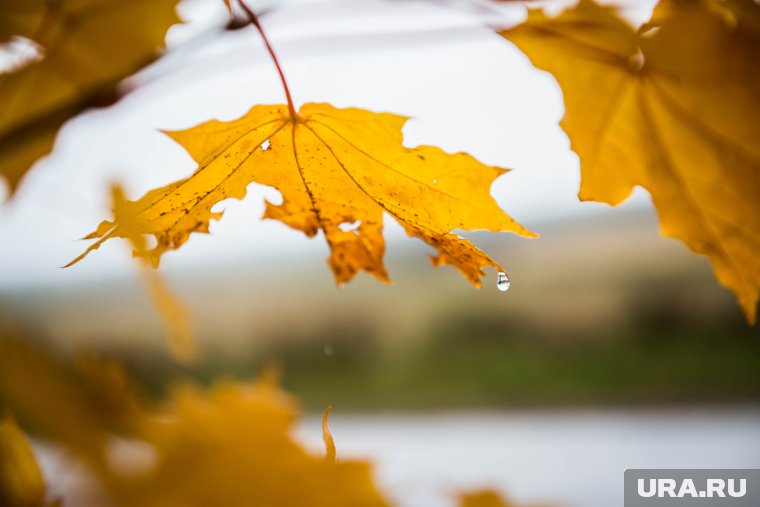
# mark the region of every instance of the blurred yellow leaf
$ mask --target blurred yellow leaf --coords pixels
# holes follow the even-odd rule
[[[459,507],[511,507],[515,505],[503,499],[501,495],[494,491],[487,490],[483,491],[469,492],[458,494],[458,503]]]
[[[190,311],[182,303],[169,289],[160,275],[147,264],[147,242],[126,199],[122,188],[115,184],[112,188],[112,200],[114,220],[120,224],[124,235],[130,241],[137,257],[141,259],[140,274],[153,303],[159,314],[166,330],[168,347],[173,356],[182,362],[189,363],[197,359],[198,354],[197,343],[192,331]]]
[[[658,210],[663,234],[679,238],[696,253],[710,256],[718,280],[734,291],[748,320],[754,324],[760,280],[760,100],[757,88],[760,81],[759,34],[760,5],[750,0],[717,1],[709,0],[664,0],[656,9],[652,23],[637,32],[607,8],[582,0],[578,6],[552,18],[532,10],[526,23],[501,33],[527,54],[535,65],[554,74],[564,92],[566,112],[561,123],[581,161],[581,199],[619,204],[638,184],[649,191]]]
[[[279,388],[277,371],[269,369],[255,382],[221,382],[205,390],[183,383],[171,389],[164,406],[139,402],[121,369],[112,363],[94,359],[81,359],[73,366],[59,360],[40,348],[7,339],[0,341],[0,411],[18,414],[23,424],[35,434],[71,450],[68,459],[73,466],[84,461],[93,493],[117,507],[248,507],[389,507],[372,478],[372,467],[367,461],[335,460],[335,445],[327,423],[330,409],[323,414],[322,425],[327,454],[309,452],[293,435],[299,412],[296,402]],[[44,507],[45,483],[25,436],[10,417],[0,420],[0,504],[4,507]],[[460,494],[460,507],[508,507],[512,505],[492,491]],[[49,507],[62,505],[57,499]]]
[[[4,507],[44,507],[45,487],[42,475],[27,438],[19,428],[11,417],[6,415],[0,419],[0,504]]]
[[[128,429],[137,417],[139,410],[132,388],[121,369],[113,363],[94,359],[83,359],[74,367],[58,359],[41,349],[16,339],[2,338],[0,342],[0,411],[11,411],[26,429],[38,435],[55,441],[73,450],[81,457],[93,463],[102,462],[105,445],[110,432],[119,429]]]
[[[169,406],[147,421],[142,433],[145,442],[156,451],[155,465],[141,475],[111,476],[106,485],[117,505],[151,507],[283,506],[294,507],[383,507],[387,505],[373,484],[368,463],[354,461],[328,462],[321,456],[307,452],[291,435],[296,417],[296,408],[291,400],[273,384],[265,380],[250,384],[221,384],[205,392],[187,386],[175,391]]]
[[[517,504],[504,498],[501,493],[491,490],[480,490],[460,493],[457,495],[458,501],[458,507],[517,507]],[[543,503],[539,504],[529,504],[533,507],[548,507],[556,504],[550,504]]]
[[[0,43],[12,36],[19,36],[31,40],[41,48],[42,58],[23,67],[13,73],[0,75],[0,179],[5,179],[13,192],[24,174],[36,160],[50,151],[57,131],[64,122],[86,108],[110,103],[117,97],[116,84],[146,65],[157,55],[168,27],[179,21],[174,10],[177,0],[133,0],[121,2],[110,0],[0,0]]]
[[[434,265],[451,264],[478,287],[486,266],[500,267],[493,259],[456,234],[453,229],[511,231],[527,237],[535,236],[506,215],[490,196],[491,183],[506,170],[484,165],[465,153],[448,154],[435,147],[421,146],[413,149],[403,148],[401,129],[407,119],[398,115],[373,113],[357,109],[338,109],[326,104],[306,104],[293,119],[285,106],[255,106],[244,117],[230,122],[210,121],[184,131],[167,133],[186,148],[200,166],[192,176],[147,193],[129,206],[142,234],[154,234],[158,245],[146,254],[156,266],[163,252],[180,247],[193,232],[208,232],[209,220],[221,218],[222,213],[210,209],[225,198],[244,198],[248,184],[255,182],[276,187],[284,197],[280,206],[267,202],[264,218],[276,219],[312,237],[322,230],[332,251],[328,261],[337,283],[349,282],[361,269],[387,283],[389,279],[383,262],[385,245],[382,233],[384,211],[388,213],[411,234],[437,249]],[[101,238],[70,264],[74,264],[109,238],[128,236],[121,223],[105,221],[88,238]]]
[[[72,450],[71,460],[86,462],[116,506],[238,506],[383,507],[387,505],[374,485],[369,463],[356,461],[328,462],[322,455],[309,453],[292,435],[297,417],[297,403],[278,388],[276,375],[272,371],[251,383],[221,383],[205,392],[187,384],[174,389],[164,409],[137,403],[121,370],[111,363],[92,359],[79,360],[75,369],[41,349],[13,340],[0,340],[0,412],[13,411],[32,432]],[[25,438],[12,420],[0,420],[0,506],[41,507],[45,486]],[[115,466],[110,445],[116,436],[128,437],[126,453],[135,455]],[[153,459],[136,459],[147,450]],[[129,470],[129,463],[141,465],[135,470]]]

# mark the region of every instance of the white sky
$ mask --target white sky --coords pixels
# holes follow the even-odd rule
[[[498,11],[478,9],[480,2],[346,0],[285,2],[262,21],[279,55],[296,102],[329,102],[336,106],[394,112],[414,117],[404,129],[406,145],[431,144],[450,152],[466,151],[486,163],[515,169],[495,183],[491,192],[502,207],[525,226],[539,231],[544,221],[613,212],[605,205],[578,202],[579,169],[577,157],[570,151],[568,139],[558,126],[563,110],[560,91],[551,75],[535,70],[521,52],[484,25],[484,21],[516,22],[524,14],[510,5]],[[114,107],[85,114],[69,122],[60,133],[53,154],[38,163],[28,175],[14,200],[0,209],[0,292],[22,287],[77,284],[132,271],[125,245],[114,239],[81,263],[65,270],[58,268],[79,254],[88,244],[74,240],[93,230],[102,218],[109,218],[107,186],[115,180],[125,185],[129,198],[192,173],[195,166],[185,151],[156,129],[182,129],[212,118],[233,120],[255,104],[284,103],[279,81],[256,33],[250,28],[224,33],[207,29],[223,23],[225,15],[221,0],[193,0],[182,5],[181,12],[190,24],[171,28],[166,40],[178,49],[142,75],[144,84]],[[294,250],[325,257],[325,241],[309,239],[277,222],[258,220],[263,210],[262,196],[277,201],[277,192],[254,184],[245,201],[228,200],[220,205],[227,211],[222,221],[211,225],[212,235],[194,235],[181,250],[164,256],[164,266],[168,271],[200,267],[209,262],[255,262]],[[388,219],[386,229],[390,249],[411,240]],[[640,190],[622,207],[631,209],[650,206],[648,195]]]

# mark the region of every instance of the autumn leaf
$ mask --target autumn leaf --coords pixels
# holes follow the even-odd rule
[[[517,504],[504,498],[501,494],[493,490],[484,490],[463,492],[457,495],[458,499],[458,507],[517,507]],[[530,504],[534,507],[549,507],[549,504]]]
[[[175,384],[165,404],[145,403],[131,390],[131,383],[114,363],[93,359],[79,359],[74,366],[55,357],[43,349],[11,339],[0,340],[0,413],[15,413],[26,429],[72,451],[70,460],[87,463],[99,490],[106,492],[113,505],[154,507],[275,505],[321,507],[387,507],[373,481],[370,463],[353,460],[330,461],[319,453],[310,453],[293,435],[299,412],[297,402],[279,388],[279,378],[275,370],[267,370],[256,382],[221,382],[203,391],[189,383]],[[16,507],[43,507],[44,483],[25,437],[12,419],[0,419],[0,505]],[[108,444],[117,437],[132,449],[131,456],[140,456],[136,449],[149,452],[147,460],[133,459],[121,465]]]
[[[19,338],[15,339],[4,337],[0,341],[0,413],[13,413],[24,428],[35,434],[55,441],[74,451],[79,457],[93,463],[102,463],[108,434],[117,429],[129,428],[139,412],[138,404],[130,382],[126,378],[123,371],[115,363],[84,357],[74,366],[29,343],[25,343]]]
[[[387,507],[373,482],[369,464],[357,461],[329,462],[322,456],[308,452],[292,436],[297,409],[293,401],[270,381],[266,379],[252,383],[220,384],[204,392],[190,385],[176,389],[168,406],[147,418],[140,438],[156,452],[155,466],[139,475],[111,475],[104,483],[118,506],[170,507],[179,506],[244,506],[249,505],[302,507]]]
[[[750,0],[717,1],[664,1],[656,8],[652,23],[637,32],[607,8],[582,0],[577,7],[553,18],[532,10],[526,23],[501,34],[526,53],[537,67],[550,71],[558,80],[565,97],[566,113],[561,123],[581,161],[581,199],[617,204],[624,200],[638,184],[648,190],[658,211],[663,234],[682,240],[692,251],[710,257],[718,280],[734,292],[749,322],[754,323],[760,280],[760,95],[756,92],[760,76],[760,61],[757,50],[760,45],[760,6]]]
[[[479,491],[462,493],[458,495],[458,503],[459,507],[511,507],[515,504],[508,502],[497,492],[489,490]]]
[[[7,507],[44,507],[45,487],[42,475],[27,438],[10,416],[6,415],[0,419],[0,505]]]
[[[126,2],[107,0],[76,1],[68,0],[0,0],[0,43],[13,36],[24,37],[40,47],[42,58],[32,62],[13,72],[0,75],[0,179],[5,179],[12,192],[31,165],[52,148],[56,132],[66,120],[87,108],[112,103],[117,97],[116,84],[146,65],[157,55],[168,27],[179,21],[174,10],[177,0],[133,0]]]
[[[511,231],[527,237],[535,236],[504,213],[489,194],[491,183],[506,170],[484,165],[465,153],[449,154],[428,145],[410,149],[403,147],[401,129],[407,118],[387,113],[378,114],[358,109],[338,109],[326,104],[305,104],[294,119],[286,106],[256,106],[241,118],[230,122],[210,121],[187,130],[166,133],[186,148],[200,166],[192,176],[147,193],[129,206],[143,234],[155,236],[158,245],[146,254],[155,266],[165,251],[179,248],[193,232],[208,232],[210,219],[220,219],[223,213],[210,211],[215,204],[230,197],[244,198],[247,185],[253,182],[276,187],[284,199],[280,205],[267,202],[264,217],[281,221],[311,237],[322,231],[332,251],[328,263],[338,284],[349,281],[362,269],[384,282],[390,281],[383,262],[385,245],[382,233],[384,211],[391,215],[412,236],[418,237],[438,250],[434,265],[451,264],[478,287],[486,266],[501,268],[497,262],[452,231],[456,229],[472,230]],[[128,236],[120,222],[104,221],[88,238],[100,238],[71,265],[111,238]]]
[[[321,421],[327,454],[309,451],[293,436],[300,412],[297,401],[279,388],[278,370],[268,369],[256,380],[244,382],[223,381],[203,390],[190,382],[173,384],[164,403],[146,402],[136,395],[123,371],[112,362],[91,358],[68,364],[43,349],[11,338],[0,340],[0,412],[18,415],[24,429],[70,451],[67,459],[70,464],[85,463],[89,472],[88,483],[112,505],[119,507],[279,506],[300,507],[385,507],[389,505],[374,482],[371,463],[352,459],[335,460],[335,444],[327,424],[329,407]],[[14,507],[61,507],[67,499],[45,502],[45,483],[26,436],[11,417],[0,418],[0,505]],[[459,494],[461,507],[507,507],[513,505],[494,492],[482,491]],[[122,452],[114,452],[117,441],[121,446]]]

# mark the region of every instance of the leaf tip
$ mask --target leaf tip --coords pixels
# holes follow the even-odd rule
[[[753,297],[743,298],[739,297],[740,306],[748,325],[752,327],[756,326],[757,322],[757,308],[758,296]]]
[[[326,450],[325,459],[326,462],[335,464],[336,460],[336,449],[333,438],[330,431],[328,423],[329,415],[334,406],[335,405],[331,403],[326,409],[323,414],[322,421],[322,435]]]

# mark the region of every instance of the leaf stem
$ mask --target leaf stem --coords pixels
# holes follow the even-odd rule
[[[244,0],[236,0],[248,17],[251,23],[256,27],[277,70],[285,93],[288,104],[290,114],[292,119],[296,120],[298,116],[294,106],[289,87],[282,69],[277,56],[272,47],[264,31],[257,15],[246,4]]]

